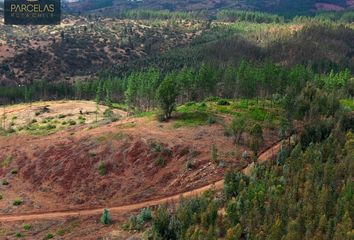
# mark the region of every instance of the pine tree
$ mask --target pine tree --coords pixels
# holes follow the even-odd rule
[[[101,217],[101,223],[105,225],[107,225],[111,223],[110,214],[109,216],[109,211],[108,209],[104,209],[103,213]]]
[[[76,99],[82,99],[82,94],[83,86],[81,81],[80,80],[76,80],[78,81],[75,81],[75,95]]]
[[[112,88],[111,84],[107,84],[109,83],[105,84],[104,88],[105,92],[105,105],[109,107],[110,108],[112,108]]]
[[[3,129],[6,129],[6,121],[7,117],[5,104],[3,107],[3,111],[2,118]]]
[[[235,97],[236,87],[236,74],[234,66],[232,64],[228,64],[224,73],[223,79],[224,81],[223,97],[229,98],[233,98]]]
[[[171,228],[171,220],[170,222],[171,217],[166,207],[159,207],[156,211],[153,219],[152,226],[152,231],[155,238],[153,239],[176,239],[176,238],[175,234]]]
[[[264,139],[263,138],[263,132],[262,128],[259,124],[255,124],[252,128],[250,132],[251,140],[250,139],[251,143],[250,141],[251,148],[255,155],[255,159],[257,158],[258,154],[258,152],[260,148],[263,143]]]
[[[98,104],[100,104],[102,95],[102,84],[100,81],[97,87],[96,92],[95,102]]]
[[[257,85],[255,81],[257,73],[256,69],[251,67],[250,64],[245,61],[241,61],[237,69],[237,77],[239,89],[239,95],[249,99],[255,96],[256,92]]]
[[[303,239],[304,237],[304,229],[302,229],[300,222],[299,223],[300,218],[296,218],[298,219],[293,220],[288,223],[287,229],[287,233],[284,240],[294,240]]]
[[[213,163],[217,163],[218,161],[218,152],[217,148],[215,144],[213,144],[211,148],[211,159]]]
[[[346,211],[340,223],[337,224],[334,235],[333,239],[336,240],[348,240],[353,239],[354,235],[352,219],[351,218],[348,211]]]
[[[127,79],[126,78],[127,83],[127,87],[125,93],[124,92],[125,96],[126,102],[129,107],[131,109],[138,105],[137,102],[138,92],[138,88],[139,82],[138,84],[139,74],[134,72],[132,74],[131,73]]]
[[[230,128],[234,137],[234,142],[235,144],[240,142],[242,135],[245,130],[246,126],[246,120],[244,116],[235,116],[232,121],[230,125]]]
[[[235,227],[231,228],[230,227],[227,231],[226,238],[224,239],[229,240],[237,240],[241,239],[242,232],[242,228],[240,224],[237,224]]]
[[[272,226],[270,230],[270,232],[266,240],[281,240],[283,235],[282,227],[282,223],[280,219],[281,218],[277,218]]]
[[[290,136],[294,133],[293,126],[291,119],[292,118],[288,118],[284,117],[281,119],[279,131],[279,135],[282,140],[286,140],[284,139],[288,138],[288,146],[290,146]]]

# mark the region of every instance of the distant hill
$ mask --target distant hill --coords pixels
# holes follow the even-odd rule
[[[65,12],[70,13],[74,12],[79,13],[100,13],[103,15],[113,15],[117,12],[134,9],[151,9],[177,11],[196,11],[205,10],[213,12],[218,10],[227,8],[263,11],[276,13],[288,16],[293,16],[299,14],[308,14],[317,11],[341,11],[350,9],[354,9],[354,0],[63,0],[62,5]],[[0,11],[2,11],[4,0],[0,0]]]
[[[175,1],[171,0],[95,0],[74,0],[66,3],[65,4],[68,10],[79,11],[81,12],[86,11],[99,10],[99,12],[104,13],[111,14],[117,11],[122,11],[130,9],[143,8],[177,11],[194,11],[205,10],[214,11],[226,8],[242,9],[274,12],[285,15],[307,14],[314,11],[339,11],[354,7],[354,0],[179,0]]]
[[[112,6],[113,4],[112,0],[66,0],[62,2],[63,8],[65,11],[70,12],[78,12],[87,11],[104,8],[105,7]]]

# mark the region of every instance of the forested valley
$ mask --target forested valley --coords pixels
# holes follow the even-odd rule
[[[122,151],[118,161],[132,160],[131,168],[146,164],[153,175],[177,166],[187,175],[198,168],[194,161],[200,152],[181,149],[187,131],[196,131],[193,141],[197,142],[207,136],[208,165],[206,176],[212,171],[222,174],[224,188],[220,191],[212,188],[196,197],[180,199],[179,204],[163,204],[135,212],[118,225],[128,234],[151,240],[303,240],[347,240],[354,239],[354,65],[354,11],[328,12],[314,14],[278,14],[274,11],[263,12],[263,1],[251,1],[260,8],[253,11],[228,9],[212,14],[202,11],[182,12],[162,10],[133,10],[115,13],[116,21],[130,20],[125,30],[124,56],[131,56],[118,64],[110,62],[90,76],[51,80],[47,78],[33,81],[29,84],[12,84],[7,81],[0,86],[0,117],[5,123],[10,105],[20,103],[32,107],[32,103],[51,101],[92,101],[94,110],[90,111],[77,110],[79,124],[72,120],[61,122],[68,114],[43,119],[46,137],[55,133],[58,124],[69,126],[67,141],[75,142],[75,124],[80,131],[97,134],[101,127],[108,131],[121,131],[115,135],[111,132],[103,136],[93,135],[91,142],[82,141],[86,158],[95,163],[94,181],[99,181],[107,175],[113,178],[126,174],[113,160],[114,151]],[[166,39],[165,45],[143,45],[150,39],[137,36],[149,21],[164,29],[159,37]],[[12,123],[0,127],[0,136],[11,138],[40,124],[36,119],[26,119],[26,127],[14,128],[17,116],[13,116]],[[279,151],[266,161],[258,162],[260,154],[277,144],[281,144]],[[139,121],[141,125],[155,129],[156,139],[150,140],[141,129],[134,131]],[[110,219],[108,209],[104,209],[101,222],[95,221],[95,226],[118,224]],[[180,45],[169,42],[184,38],[179,35],[187,25],[189,30],[192,25],[199,26],[182,36],[189,40]],[[169,148],[168,144],[159,142],[172,136],[181,141],[180,145]],[[296,1],[283,1],[277,9],[295,8]],[[226,142],[236,149],[227,154],[218,148]],[[106,194],[110,188],[110,179],[106,178],[99,189]],[[34,115],[38,118],[50,110],[46,106]],[[10,166],[13,158],[6,158],[0,170]],[[228,164],[227,158],[242,159],[242,163]],[[49,160],[54,147],[47,149],[50,154],[37,153],[38,157],[46,156]],[[123,196],[112,194],[101,198],[99,203],[108,202],[111,196]],[[3,65],[0,70],[4,74],[10,71],[11,65]],[[164,172],[163,181],[170,181],[173,174]],[[182,166],[170,161],[174,158],[185,161]],[[91,115],[93,123],[86,129],[86,119]],[[62,36],[60,42],[76,41]],[[96,152],[90,149],[107,143]],[[148,159],[144,159],[138,154],[145,151]],[[114,149],[114,141],[124,144]],[[79,168],[75,165],[71,173],[75,175]],[[214,134],[221,132],[222,136],[214,140]],[[101,156],[110,153],[108,162]],[[135,201],[145,195],[133,195]],[[242,171],[247,167],[251,167],[249,174]],[[156,191],[148,184],[146,191]],[[314,1],[305,1],[304,5],[312,5]],[[133,25],[141,27],[135,34]],[[60,157],[68,153],[60,149]],[[96,120],[101,113],[103,121]],[[75,158],[82,156],[73,152]],[[293,9],[298,13],[303,9]],[[164,130],[171,135],[163,135]],[[78,204],[86,204],[80,199]],[[84,34],[90,31],[85,27]],[[139,188],[141,183],[132,186]],[[48,166],[44,160],[40,163]]]

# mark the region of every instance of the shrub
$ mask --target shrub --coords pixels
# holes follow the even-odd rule
[[[151,150],[155,152],[162,152],[164,149],[163,145],[161,144],[163,143],[155,142],[156,141],[152,142],[149,144]]]
[[[98,169],[100,175],[103,176],[107,174],[107,168],[105,163],[104,162],[100,162]]]
[[[193,102],[189,102],[184,105],[186,106],[192,106],[196,104],[196,102],[192,101]]]
[[[68,121],[68,124],[72,126],[76,125],[76,122],[75,121],[71,119],[71,120]]]
[[[135,216],[135,215],[130,216],[128,220],[123,226],[124,229],[127,230],[141,230],[146,222],[151,221],[152,219],[152,212],[150,208],[145,208],[141,210],[139,214]]]
[[[104,209],[103,213],[101,217],[101,223],[105,225],[107,225],[111,223],[110,214],[109,216],[109,211],[108,209]]]
[[[27,231],[31,229],[31,225],[27,224],[24,224],[23,227],[23,229]]]
[[[57,231],[56,234],[60,236],[64,236],[66,232],[65,230],[61,229]]]
[[[109,108],[105,110],[103,114],[105,118],[111,118],[113,116],[113,112],[111,108]]]
[[[254,109],[250,112],[250,114],[251,118],[255,120],[256,121],[264,121],[267,116],[267,112],[264,109],[256,108]]]
[[[13,201],[13,206],[18,206],[22,205],[23,201],[21,199],[17,199]]]
[[[54,237],[54,235],[50,233],[45,236],[47,237],[44,237],[44,240],[51,239],[55,238]]]
[[[97,155],[97,153],[93,152],[89,152],[89,156],[92,157],[96,157]]]
[[[242,159],[247,160],[249,160],[250,156],[250,154],[246,151],[245,150],[242,154]]]
[[[65,118],[66,116],[63,114],[59,114],[58,118],[61,119]]]
[[[2,185],[6,186],[10,184],[9,183],[5,178],[2,182]]]
[[[156,166],[164,167],[166,164],[166,162],[164,158],[160,157],[159,157],[157,158],[156,158],[154,162]]]
[[[195,166],[195,164],[193,160],[189,159],[186,164],[187,171],[188,170],[192,170]]]
[[[138,220],[139,220],[144,223],[148,221],[152,220],[152,212],[150,208],[145,208],[141,210],[139,215],[138,216]]]
[[[209,116],[207,122],[209,125],[215,124],[216,122],[216,120],[214,116]]]
[[[133,215],[129,217],[128,221],[124,224],[123,225],[123,229],[127,230],[125,231],[136,230],[141,230],[142,226],[142,225],[138,220],[137,216]]]
[[[217,105],[224,106],[229,106],[230,104],[227,100],[221,99],[219,101],[218,99]]]
[[[190,155],[191,158],[194,158],[198,156],[198,154],[199,156],[201,152],[194,150],[193,150]]]
[[[47,131],[48,130],[56,129],[56,125],[50,124],[49,123],[46,127]]]
[[[118,117],[111,117],[110,121],[111,119],[111,122],[115,122],[119,121],[120,118]]]
[[[21,233],[17,233],[14,235],[18,238],[23,238],[25,236]]]
[[[182,155],[180,156],[185,156],[185,155],[189,154],[189,149],[187,148],[183,148],[185,149],[182,149],[180,153]]]
[[[3,198],[3,195],[0,194],[0,200],[4,199]]]
[[[207,102],[215,102],[220,100],[220,98],[218,97],[209,97],[204,100]]]
[[[82,116],[80,116],[79,115],[78,120],[81,120],[86,121],[86,118]]]
[[[5,168],[7,167],[11,164],[14,159],[14,157],[10,155],[6,157],[4,161],[0,164],[0,168],[3,167],[1,168]]]
[[[17,169],[13,169],[12,171],[11,169],[11,174],[17,174],[18,173]]]

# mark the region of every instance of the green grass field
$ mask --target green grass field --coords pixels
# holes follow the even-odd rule
[[[242,100],[212,99],[212,100],[199,103],[192,102],[182,105],[177,108],[175,127],[191,126],[190,127],[202,125],[212,124],[218,121],[223,116],[244,116],[250,124],[258,123],[267,128],[274,128],[278,126],[280,122],[281,110],[279,105],[267,100]]]

